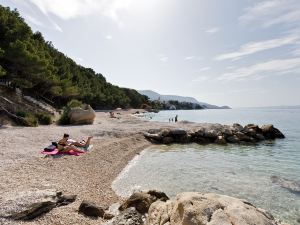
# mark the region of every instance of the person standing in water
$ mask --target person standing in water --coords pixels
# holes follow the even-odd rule
[[[175,122],[179,121],[178,120],[178,115],[176,115],[175,118]]]

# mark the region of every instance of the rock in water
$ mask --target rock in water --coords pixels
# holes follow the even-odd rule
[[[271,180],[273,183],[277,183],[278,184],[282,187],[294,193],[299,194],[300,194],[300,184],[297,183],[297,182],[283,178],[276,176],[271,176]]]
[[[75,125],[84,124],[93,124],[94,120],[96,116],[95,112],[90,105],[88,105],[84,108],[76,107],[71,109],[68,115],[68,116],[70,119],[70,123]]]
[[[266,139],[285,138],[285,136],[280,132],[282,131],[280,131],[271,124],[267,124],[269,125],[263,125],[261,128],[263,134]]]
[[[79,208],[79,213],[81,213],[87,216],[94,217],[103,217],[105,212],[103,208],[96,206],[97,205],[91,202],[87,201],[84,200],[81,204]]]
[[[272,215],[261,209],[257,208],[250,203],[232,197],[210,193],[208,194],[204,194],[194,192],[182,193],[178,195],[175,200],[170,200],[166,202],[158,201],[152,204],[149,209],[146,225],[190,225],[194,224],[211,225],[254,225],[279,225],[280,223],[276,221]]]
[[[43,214],[48,212],[54,208],[61,205],[65,205],[70,203],[75,200],[76,196],[69,196],[67,197],[62,195],[61,192],[51,189],[42,190],[32,189],[32,190],[16,193],[12,193],[3,199],[0,205],[0,217],[13,219],[16,220],[30,220],[35,218]]]

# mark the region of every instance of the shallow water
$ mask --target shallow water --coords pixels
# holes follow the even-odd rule
[[[270,177],[274,175],[295,181],[300,183],[300,109],[291,110],[271,109],[239,109],[235,110],[210,110],[188,111],[164,111],[154,115],[153,120],[166,121],[177,114],[181,120],[186,120],[198,122],[216,122],[224,124],[231,124],[237,121],[243,125],[250,123],[261,124],[272,123],[286,135],[286,139],[271,141],[267,141],[257,145],[233,145],[221,146],[212,144],[206,145],[191,144],[187,145],[155,146],[145,150],[141,155],[135,158],[113,183],[114,190],[121,195],[128,195],[135,189],[156,189],[164,191],[170,196],[174,196],[178,193],[187,191],[214,192],[246,199],[258,206],[268,210],[277,217],[292,224],[300,224],[296,222],[300,217],[300,196],[287,190],[272,182]]]

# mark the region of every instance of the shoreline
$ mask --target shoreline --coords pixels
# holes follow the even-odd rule
[[[61,191],[65,194],[77,195],[76,201],[72,204],[54,209],[48,213],[30,222],[19,222],[21,224],[98,224],[105,221],[101,219],[94,220],[81,215],[77,211],[82,200],[86,200],[91,201],[104,208],[108,207],[114,203],[122,201],[122,197],[117,195],[114,191],[112,187],[113,182],[133,158],[138,154],[153,144],[144,138],[144,133],[150,129],[163,128],[180,128],[184,129],[202,127],[210,127],[214,124],[180,123],[172,123],[156,122],[141,118],[131,114],[137,110],[119,111],[119,119],[109,118],[108,112],[98,112],[95,121],[93,125],[75,126],[59,126],[53,125],[34,128],[22,127],[12,127],[0,129],[1,135],[1,146],[0,177],[1,181],[0,188],[0,208],[2,201],[7,195],[35,188],[40,189],[52,188]],[[94,147],[93,150],[79,157],[71,156],[66,156],[59,158],[44,158],[39,151],[53,141],[57,140],[63,133],[70,133],[72,138],[80,140],[90,135],[94,136],[93,143]],[[6,220],[4,224],[19,224],[14,221],[10,222]]]

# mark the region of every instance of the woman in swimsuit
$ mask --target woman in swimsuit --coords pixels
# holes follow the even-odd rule
[[[77,147],[87,147],[90,143],[90,141],[92,137],[89,137],[85,143],[73,142],[68,142],[69,134],[64,134],[63,138],[58,142],[58,150],[64,152],[68,152],[72,150],[73,151],[79,153],[84,153],[84,151],[78,149]]]

